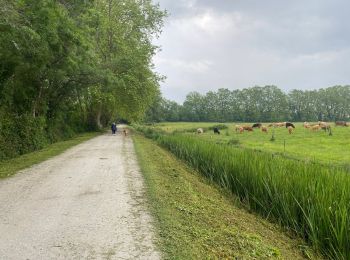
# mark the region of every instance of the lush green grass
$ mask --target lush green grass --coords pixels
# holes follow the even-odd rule
[[[220,124],[222,123],[215,123],[209,122],[211,123],[205,122],[168,122],[166,123],[160,123],[154,124],[154,127],[159,128],[169,133],[171,133],[177,130],[180,131],[188,129],[207,128],[211,127],[211,126]]]
[[[140,128],[146,135],[153,138],[180,158],[186,161],[209,179],[234,193],[253,210],[276,221],[300,234],[316,248],[332,258],[343,259],[350,259],[350,218],[348,214],[350,207],[350,177],[348,171],[342,167],[329,166],[321,164],[316,161],[310,162],[299,160],[293,160],[267,152],[258,152],[252,149],[243,149],[237,145],[237,139],[231,138],[229,143],[225,138],[228,134],[224,133],[219,137],[212,134],[200,135],[177,130],[177,134],[169,135],[155,129]],[[346,128],[340,128],[337,132],[349,130]],[[283,132],[287,129],[277,129]]]
[[[134,135],[134,141],[138,157],[145,179],[152,210],[157,222],[160,240],[160,245],[165,253],[165,259],[236,259],[268,259],[272,258],[283,259],[300,259],[312,254],[304,242],[291,238],[281,231],[279,227],[248,213],[233,196],[220,190],[206,180],[171,154],[158,146],[153,142],[138,135]]]
[[[290,135],[286,128],[269,128],[269,134],[262,133],[259,129],[255,129],[254,132],[245,132],[241,134],[235,132],[235,123],[226,124],[229,128],[226,130],[222,130],[220,136],[213,134],[213,131],[207,131],[202,135],[196,137],[217,142],[221,142],[226,143],[230,141],[244,148],[249,148],[264,151],[283,153],[289,157],[305,160],[309,160],[333,164],[346,164],[350,169],[350,127],[335,127],[332,123],[332,137],[323,131],[313,132],[307,129],[304,129],[301,123],[297,123],[295,131]],[[185,131],[195,129],[199,127],[208,128],[216,123],[161,123],[154,126],[167,132],[183,131],[187,134],[194,134]],[[273,130],[275,134],[275,141],[270,142]],[[250,123],[244,124],[240,123],[238,125],[253,125]]]
[[[309,163],[288,159],[268,153],[261,153],[251,150],[237,148],[233,146],[212,143],[203,141],[194,136],[178,135],[158,135],[157,141],[180,158],[186,161],[205,176],[236,195],[254,211],[272,219],[289,228],[302,236],[307,240],[318,250],[334,259],[350,259],[350,217],[348,213],[350,209],[350,175],[343,170],[314,163]]]
[[[11,176],[18,172],[18,171],[31,166],[32,165],[39,163],[59,154],[71,147],[83,142],[96,136],[102,133],[97,132],[93,132],[91,133],[86,133],[78,136],[69,140],[65,141],[58,142],[50,145],[41,150],[30,153],[11,159],[0,162],[0,178],[3,178]]]

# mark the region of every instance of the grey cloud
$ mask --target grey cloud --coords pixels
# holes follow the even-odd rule
[[[163,94],[168,98],[182,101],[189,91],[197,90],[202,92],[223,87],[232,89],[267,84],[274,84],[286,90],[294,88],[313,88],[350,83],[350,48],[348,44],[350,37],[350,24],[347,20],[347,12],[350,8],[350,2],[343,0],[308,0],[281,1],[273,0],[268,1],[252,0],[229,1],[225,0],[218,1],[210,0],[182,1],[160,0],[161,7],[168,9],[171,14],[166,24],[163,34],[157,43],[162,45],[163,52],[159,53],[155,60],[157,71],[169,77],[162,86]]]

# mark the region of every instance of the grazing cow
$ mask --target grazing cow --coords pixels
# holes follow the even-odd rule
[[[197,130],[197,134],[202,134],[204,132],[202,128],[198,128]]]
[[[276,128],[277,127],[282,127],[286,125],[286,122],[279,122],[277,123],[273,123],[268,126],[270,127],[272,126]]]
[[[321,128],[321,129],[325,130],[329,130],[330,126],[329,124],[325,122],[319,121],[318,124]]]
[[[326,131],[330,131],[331,130],[331,126],[327,124],[323,125],[320,125],[321,129],[325,131],[326,133]]]
[[[279,122],[278,124],[277,122],[277,127],[284,127],[286,124],[286,122]]]
[[[243,134],[242,133],[244,132],[244,128],[243,127],[239,127],[239,133]]]
[[[240,131],[241,126],[240,125],[236,125],[235,127],[235,131],[238,132]]]
[[[216,127],[213,129],[215,135],[216,134],[220,134],[220,132],[218,128]]]
[[[308,129],[309,127],[310,129],[310,123],[306,122],[303,123],[304,128]]]
[[[287,127],[289,134],[292,134],[293,130],[295,127],[291,126],[289,126]]]
[[[295,128],[294,124],[289,122],[286,122],[285,124],[286,128],[293,127],[291,128]]]
[[[347,122],[343,121],[336,121],[335,124],[335,126],[348,126]]]
[[[318,124],[316,125],[311,126],[311,130],[313,131],[317,131],[321,128]]]
[[[253,131],[253,127],[247,126],[243,126],[243,129],[247,131]]]
[[[262,124],[260,123],[256,123],[254,124],[253,124],[252,128],[261,128],[262,126]]]
[[[262,132],[268,133],[268,128],[266,126],[262,126],[261,129]]]

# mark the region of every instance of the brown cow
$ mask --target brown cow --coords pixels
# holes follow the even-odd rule
[[[336,121],[335,124],[335,126],[349,126],[347,122],[343,121]]]
[[[321,129],[325,131],[326,133],[326,131],[330,131],[331,130],[331,126],[327,124],[325,125],[320,125]]]
[[[321,128],[320,125],[316,124],[318,125],[312,125],[311,128],[312,131],[317,131]]]
[[[310,123],[306,122],[304,122],[303,125],[303,127],[307,129],[310,128]]]
[[[268,133],[268,128],[266,126],[262,126],[261,129],[262,132]]]
[[[319,121],[318,124],[322,130],[326,131],[330,131],[330,127],[331,128],[329,124],[325,122]]]
[[[289,126],[287,127],[289,134],[292,134],[294,128],[292,126]]]
[[[279,127],[284,127],[286,124],[286,122],[276,122],[278,123],[273,123],[268,126]]]
[[[244,128],[243,127],[239,127],[239,133],[243,134],[242,133],[244,132]]]
[[[253,128],[250,126],[243,126],[243,129],[247,131],[253,131]]]

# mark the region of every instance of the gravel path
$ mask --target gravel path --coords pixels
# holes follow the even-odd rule
[[[133,144],[130,137],[125,137],[120,133],[115,136],[108,134],[95,138],[77,146],[54,158],[20,172],[14,177],[0,181],[0,259],[122,259],[158,259],[162,256],[155,247],[152,220],[148,211],[144,194],[143,179],[136,161]]]

